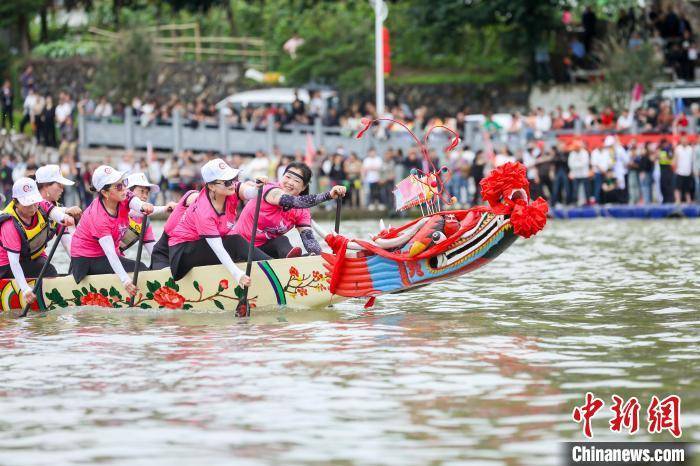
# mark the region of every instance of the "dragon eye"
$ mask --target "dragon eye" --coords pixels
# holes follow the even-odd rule
[[[447,239],[444,233],[440,231],[436,231],[432,233],[431,237],[433,241],[433,243],[437,244]]]

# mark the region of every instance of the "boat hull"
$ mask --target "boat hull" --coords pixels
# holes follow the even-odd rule
[[[323,257],[318,256],[255,262],[251,274],[252,285],[249,291],[249,301],[253,307],[283,306],[305,308],[323,307],[347,299],[340,296],[331,296],[329,289],[330,275],[326,273]],[[140,290],[133,307],[148,309],[156,308],[175,309],[235,309],[242,292],[242,288],[233,286],[223,265],[196,267],[179,281],[174,281],[169,269],[141,272],[138,277]],[[116,275],[91,275],[76,283],[72,276],[50,278],[44,279],[36,302],[32,306],[32,310],[41,311],[80,306],[93,306],[111,308],[130,308],[121,283]],[[0,308],[4,311],[22,309],[25,303],[14,280],[2,279],[0,283]],[[243,270],[246,264],[238,264]],[[34,281],[29,281],[31,287]]]

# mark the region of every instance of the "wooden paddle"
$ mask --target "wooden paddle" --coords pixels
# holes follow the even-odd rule
[[[338,197],[337,199],[336,197],[336,206],[335,227],[335,233],[339,235],[339,230],[341,217],[342,197]]]
[[[38,290],[39,289],[46,270],[54,255],[58,245],[67,227],[62,227],[58,233],[47,258],[35,282],[32,292],[36,295]],[[24,307],[23,312],[19,317],[26,317],[28,313],[30,306],[29,302]]]
[[[245,273],[249,278],[252,270],[252,259],[255,247],[255,242],[257,230],[260,209],[262,198],[264,184],[259,183],[258,188],[258,192],[251,236]],[[236,310],[237,317],[248,317],[250,314],[250,306],[248,300],[248,296],[249,286],[247,287],[243,287],[243,294],[239,301]]]
[[[137,287],[138,287],[137,283],[139,274],[140,264],[144,241],[148,225],[148,216],[144,214],[142,218],[143,218],[137,249],[136,261],[132,284]],[[136,297],[137,296],[132,296],[129,301],[129,305],[133,307]]]

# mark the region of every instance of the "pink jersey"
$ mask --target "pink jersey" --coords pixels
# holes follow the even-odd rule
[[[307,226],[311,226],[311,218],[309,209],[291,209],[285,212],[281,206],[268,203],[265,199],[270,190],[275,188],[279,188],[279,184],[273,183],[265,186],[259,214],[258,225],[255,242],[255,246],[260,246],[264,244],[268,241],[283,235],[294,227]],[[243,236],[246,240],[250,241],[255,211],[256,204],[255,200],[251,200],[245,206],[242,211],[234,232]]]
[[[117,204],[117,215],[113,216],[107,211],[99,195],[84,211],[72,239],[71,252],[72,257],[102,257],[106,255],[97,240],[108,235],[112,237],[117,255],[123,255],[119,250],[118,246],[129,228],[129,203],[133,197],[133,192],[127,191],[127,199]]]
[[[198,192],[194,190],[190,190],[185,193],[179,201],[176,206],[173,210],[165,224],[163,229],[164,233],[170,236],[173,230],[182,219],[187,209],[186,201],[189,197],[191,195]]]
[[[217,213],[210,200],[205,186],[200,193],[197,200],[188,207],[180,222],[176,224],[169,236],[169,247],[180,243],[196,241],[202,238],[222,237],[232,235],[237,216],[237,208],[239,200],[237,193],[226,198],[223,214]]]
[[[0,259],[0,266],[7,266],[9,263],[8,252],[12,252],[20,254],[22,247],[22,237],[19,232],[14,221],[10,219],[3,222],[0,228]],[[48,216],[54,207],[49,201],[43,201],[38,204],[46,215],[45,221],[49,222]],[[36,228],[38,220],[38,213],[32,220],[32,224],[27,226],[28,229]],[[46,257],[45,250],[40,256]]]

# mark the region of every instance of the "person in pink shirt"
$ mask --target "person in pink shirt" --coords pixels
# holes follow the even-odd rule
[[[216,158],[206,163],[200,171],[205,185],[195,200],[187,209],[175,227],[168,233],[170,267],[175,280],[182,278],[194,267],[220,264],[224,265],[237,283],[243,286],[249,286],[251,280],[233,262],[246,260],[249,247],[249,242],[233,232],[237,218],[237,208],[240,201],[255,198],[258,190],[249,183],[241,183],[237,181],[239,171],[232,168],[221,159]],[[253,260],[267,260],[269,256],[256,249],[253,256]]]
[[[107,165],[102,165],[92,173],[92,189],[98,194],[92,203],[86,208],[73,236],[71,247],[71,269],[76,282],[80,282],[86,275],[117,273],[129,296],[134,296],[138,291],[127,272],[133,272],[137,265],[135,261],[124,257],[118,246],[129,228],[129,211],[134,211],[138,214],[151,215],[154,210],[154,206],[141,200],[126,188],[123,173]],[[148,269],[142,264],[138,264],[139,270]]]
[[[73,218],[43,199],[36,182],[29,178],[24,177],[17,180],[13,185],[11,201],[0,214],[0,278],[14,278],[19,287],[26,302],[30,304],[35,301],[36,297],[24,276],[37,277],[47,260],[45,248],[52,235],[49,221],[62,222],[66,227],[75,225]],[[48,277],[57,276],[57,271],[53,265],[48,264],[44,276]]]
[[[38,168],[34,177],[40,192],[44,200],[50,203],[62,212],[71,216],[77,219],[82,214],[82,210],[79,206],[65,207],[58,204],[64,192],[64,186],[73,186],[75,183],[62,175],[59,165],[53,164],[49,164]],[[61,238],[61,243],[67,254],[70,255],[70,247],[72,235],[75,231],[75,227],[68,227]],[[50,226],[54,234],[58,226],[52,221]]]
[[[163,228],[163,232],[160,238],[155,244],[151,253],[151,270],[158,270],[164,269],[170,266],[168,239],[173,230],[182,219],[188,207],[197,200],[200,191],[190,190],[185,193],[179,200],[174,207]]]
[[[129,190],[143,202],[147,202],[151,193],[157,193],[161,190],[158,186],[149,182],[144,173],[136,173],[129,175],[126,179],[126,185]],[[138,242],[141,231],[141,226],[143,222],[143,216],[133,211],[129,211],[129,228],[122,238],[119,245],[119,249],[122,253],[129,248]],[[144,247],[152,256],[155,243],[155,239],[152,227],[149,223],[144,238]],[[164,206],[154,206],[153,214],[172,212],[177,204],[171,202]]]
[[[301,255],[301,249],[292,247],[285,233],[296,227],[299,232],[303,245],[309,254],[320,254],[321,248],[314,236],[311,226],[310,208],[321,203],[344,196],[346,192],[345,186],[334,186],[329,192],[313,195],[308,194],[312,172],[306,164],[294,161],[286,167],[284,174],[279,182],[267,185],[264,189],[257,229],[255,244],[263,252],[275,258],[293,257]],[[250,241],[252,234],[255,203],[248,203],[242,211],[234,232],[241,235],[246,241]]]

